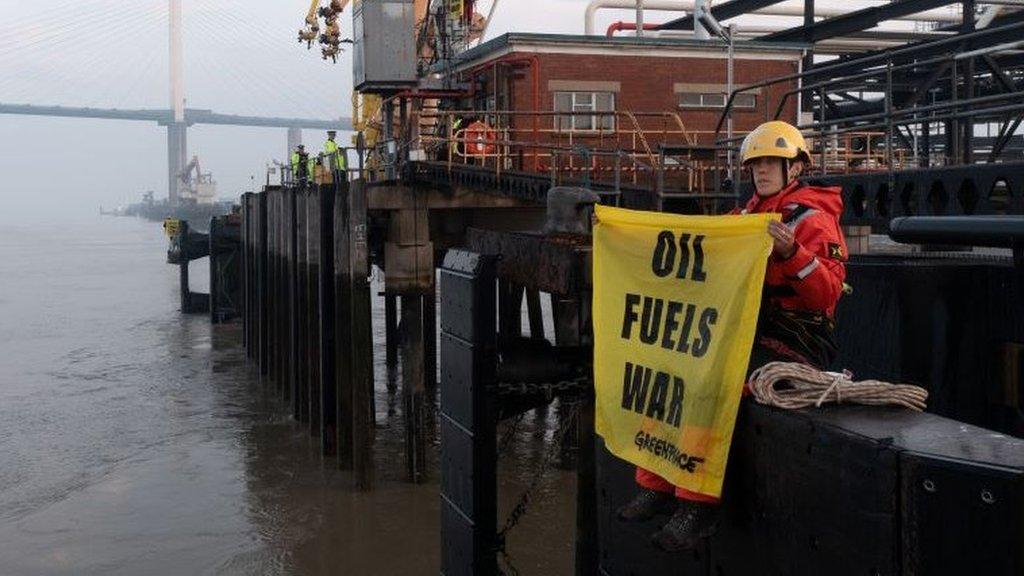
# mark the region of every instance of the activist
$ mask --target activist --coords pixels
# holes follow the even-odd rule
[[[839,188],[818,187],[801,183],[797,179],[812,163],[805,139],[796,128],[786,122],[770,121],[759,126],[747,136],[741,147],[741,162],[750,174],[756,191],[744,209],[732,212],[738,214],[774,212],[781,214],[781,222],[771,221],[767,230],[774,244],[765,275],[761,310],[747,373],[771,361],[791,361],[825,369],[838,350],[833,335],[833,318],[845,277],[846,244],[839,224],[842,202]],[[671,518],[652,538],[654,544],[670,552],[692,549],[715,530],[719,499],[689,491],[673,485],[653,472],[637,467],[636,482],[643,490],[629,503],[618,510],[618,517],[625,521],[642,521],[675,510]]]

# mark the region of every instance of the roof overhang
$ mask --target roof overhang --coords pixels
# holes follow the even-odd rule
[[[459,71],[478,66],[513,53],[530,54],[565,54],[599,56],[624,56],[643,57],[728,59],[728,45],[719,39],[701,40],[686,38],[650,38],[512,33],[507,33],[475,47],[459,55],[455,70]],[[734,58],[745,60],[769,60],[798,61],[809,47],[805,44],[785,44],[737,40],[734,44]]]

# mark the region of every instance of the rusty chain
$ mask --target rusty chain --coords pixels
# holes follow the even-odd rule
[[[576,401],[571,404],[572,408],[561,425],[555,432],[553,439],[539,467],[532,477],[528,486],[522,493],[497,535],[497,551],[505,566],[504,570],[499,564],[499,572],[506,576],[519,576],[519,572],[514,565],[506,547],[508,533],[517,526],[526,513],[530,504],[533,500],[533,495],[539,485],[540,481],[547,472],[555,455],[560,451],[568,434],[574,427],[579,417],[581,402]],[[590,377],[581,377],[574,380],[550,384],[566,385],[567,389],[581,389],[581,383],[590,386]],[[547,388],[545,383],[545,390],[554,388]],[[572,382],[572,386],[567,385]]]

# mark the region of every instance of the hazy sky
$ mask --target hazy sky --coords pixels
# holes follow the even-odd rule
[[[119,108],[168,108],[167,2],[163,0],[54,0],[48,2],[0,0],[0,102]],[[186,92],[189,107],[209,108],[222,113],[332,118],[350,114],[351,60],[346,53],[333,65],[296,42],[296,35],[309,4],[307,0],[183,0]],[[147,189],[166,194],[166,130],[151,123],[0,115],[0,219],[60,217],[134,201]],[[266,162],[285,154],[285,130],[199,125],[189,129],[189,152],[200,156],[204,170],[213,171],[222,198],[233,197],[264,178]],[[585,0],[501,0],[487,35],[488,39],[508,31],[582,33]],[[631,10],[598,12],[597,30],[616,20],[634,20]],[[342,16],[342,37],[351,37],[351,12]],[[320,143],[323,134],[310,130],[304,136],[306,143]],[[647,21],[658,22],[672,18],[672,14],[651,12]],[[487,13],[491,2],[484,0],[479,9]]]

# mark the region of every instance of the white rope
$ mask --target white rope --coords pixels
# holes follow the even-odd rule
[[[827,402],[872,405],[894,405],[922,412],[926,406],[928,391],[918,386],[903,384],[894,384],[877,380],[853,381],[851,372],[840,373],[820,371],[805,364],[786,362],[773,362],[760,367],[752,373],[748,384],[757,402],[786,409],[797,409],[813,406],[818,407]],[[786,386],[776,386],[784,382]]]

